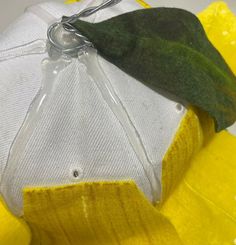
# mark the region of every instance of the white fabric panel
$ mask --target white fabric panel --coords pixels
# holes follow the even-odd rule
[[[53,96],[50,98],[49,105],[44,111],[42,116],[30,139],[14,173],[9,173],[6,183],[11,185],[10,193],[6,193],[13,198],[12,208],[18,207],[21,202],[21,191],[22,187],[31,185],[36,186],[52,184],[57,185],[70,183],[74,180],[71,170],[82,169],[83,173],[80,180],[97,180],[101,179],[105,180],[124,179],[134,179],[151,200],[150,186],[140,163],[132,149],[122,128],[118,121],[108,107],[97,88],[95,83],[88,76],[84,67],[75,59],[72,65],[70,65],[60,74],[56,83],[58,84]]]
[[[150,201],[153,197],[149,181],[140,162],[131,146],[125,133],[118,120],[109,108],[92,80],[88,76],[84,67],[75,59],[58,77],[58,85],[55,95],[50,98],[50,104],[45,110],[17,165],[14,173],[5,171],[1,189],[4,190],[6,186],[11,186],[11,190],[2,194],[10,207],[16,214],[20,215],[22,210],[22,197],[21,191],[23,187],[28,186],[57,185],[71,183],[75,181],[134,179],[138,186],[145,194]],[[138,132],[148,157],[151,161],[156,172],[161,181],[161,161],[172,140],[182,118],[185,113],[185,109],[179,111],[176,107],[176,103],[151,90],[100,57],[99,61],[101,66],[123,104]],[[22,123],[28,109],[39,88],[42,75],[40,69],[40,62],[45,55],[31,55],[0,63],[0,112],[2,116],[0,122],[0,178],[5,167],[9,149]],[[37,7],[31,8],[6,31],[0,41],[0,50],[19,45],[37,39],[46,37],[47,23],[64,15],[73,15],[88,5],[95,5],[101,1],[84,1],[73,5],[66,5],[54,3],[44,3]],[[111,8],[103,10],[85,20],[93,22],[100,21],[141,7],[135,2],[123,0],[120,4]],[[83,173],[77,178],[73,178],[73,169]]]
[[[1,117],[0,122],[0,181],[6,163],[9,150],[12,143],[24,119],[29,106],[40,87],[41,83],[41,61],[45,55],[34,55],[30,56],[25,56],[0,63],[0,113]],[[26,12],[20,17],[3,32],[0,38],[0,57],[1,55],[1,51],[25,44],[38,39],[46,38],[47,24],[30,12]]]
[[[156,173],[161,180],[161,163],[164,155],[173,138],[173,134],[178,126],[180,121],[185,113],[184,107],[179,107],[177,103],[168,99],[157,93],[143,84],[117,68],[116,66],[112,65],[100,57],[100,62],[108,78],[115,89],[117,94],[122,102],[128,113],[139,134],[149,159],[156,170]]]
[[[0,63],[0,113],[1,117],[0,122],[0,182],[1,180],[1,174],[5,166],[9,150],[14,138],[16,135],[24,119],[29,106],[40,87],[41,83],[41,61],[45,55],[32,55],[28,56],[24,56],[6,61]],[[46,24],[36,16],[28,12],[27,12],[6,30],[1,37],[0,42],[0,58],[1,56],[1,51],[21,45],[41,38],[45,38],[45,30],[48,28]]]
[[[48,25],[34,14],[30,12],[26,12],[20,17],[3,32],[1,36],[0,43],[0,50],[8,49],[17,46],[39,39],[44,38],[46,38],[46,33],[47,27]]]
[[[1,180],[1,176],[6,163],[9,150],[12,143],[25,117],[30,104],[35,96],[41,85],[41,61],[47,55],[37,55],[33,56],[27,56],[3,62],[0,63],[0,68],[1,72],[0,79],[0,112],[1,116],[0,125],[0,182]],[[46,34],[48,26],[48,23],[37,14],[37,9],[41,9],[45,12],[45,8],[47,7],[52,10],[47,12],[49,15],[53,16],[53,8],[56,14],[57,13],[54,19],[58,18],[63,15],[63,8],[70,15],[76,13],[67,9],[64,5],[51,2],[52,3],[44,3],[33,7],[33,13],[30,8],[3,32],[0,39],[0,57],[1,55],[1,51],[23,45],[38,39],[46,39]],[[75,4],[77,9],[79,4]]]
[[[33,56],[25,57],[15,59],[5,62],[0,63],[0,113],[1,117],[0,122],[0,173],[3,173],[4,168],[7,160],[9,149],[18,130],[23,121],[27,111],[29,105],[33,99],[39,88],[41,81],[41,70],[40,65],[42,56]],[[29,72],[22,72],[22,70],[26,70]],[[1,180],[1,174],[0,175],[0,182]]]

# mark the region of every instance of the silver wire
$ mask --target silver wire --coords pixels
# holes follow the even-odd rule
[[[79,32],[80,31],[71,24],[75,23],[79,18],[86,17],[87,17],[93,14],[102,9],[104,9],[115,5],[122,1],[123,0],[105,0],[102,4],[93,7],[89,7],[83,10],[79,13],[71,16],[69,17],[63,17],[63,18],[60,22],[56,22],[51,25],[48,29],[47,34],[48,40],[50,45],[56,49],[58,51],[67,54],[71,54],[77,52],[81,49],[88,46],[92,47],[93,45],[88,39]],[[80,38],[81,42],[81,44],[76,47],[70,48],[63,47],[62,45],[57,42],[53,36],[53,32],[60,24],[67,31],[73,33],[78,37]]]
[[[87,17],[93,14],[102,9],[110,7],[115,5],[122,1],[123,0],[106,0],[101,4],[97,6],[91,7],[88,8],[84,10],[77,14],[73,15],[72,16],[65,19],[64,19],[62,23],[65,24],[65,23],[69,23],[73,24],[76,20],[82,17]]]

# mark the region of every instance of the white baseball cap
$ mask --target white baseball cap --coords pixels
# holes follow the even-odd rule
[[[63,69],[56,75],[54,91],[49,97],[40,117],[35,119],[30,133],[22,134],[21,128],[25,120],[29,115],[37,94],[41,92],[42,81],[44,76],[42,70],[43,60],[49,55],[43,51],[48,26],[64,15],[69,16],[95,3],[89,0],[71,5],[66,5],[50,2],[32,6],[3,33],[0,39],[0,112],[2,116],[0,122],[0,175],[1,193],[12,212],[18,215],[22,215],[22,188],[29,186],[55,186],[86,181],[109,180],[134,180],[139,187],[150,201],[155,202],[161,198],[161,177],[163,157],[170,146],[183,118],[187,114],[184,106],[155,92],[102,58],[98,56],[98,63],[101,70],[120,103],[119,108],[129,122],[129,126],[119,119],[107,102],[96,83],[97,77],[89,75],[88,68],[81,60],[75,58]],[[120,14],[141,8],[136,1],[123,1],[117,5],[100,11],[86,19],[87,21],[98,22]],[[126,129],[134,131],[132,141]],[[135,143],[139,150],[135,151]],[[48,79],[47,83],[53,82]]]

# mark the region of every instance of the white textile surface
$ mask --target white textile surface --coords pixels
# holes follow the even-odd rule
[[[0,63],[0,179],[2,193],[11,210],[18,215],[22,215],[22,189],[26,186],[43,186],[75,183],[74,170],[78,170],[79,176],[75,181],[109,180],[133,179],[149,200],[154,200],[149,178],[129,141],[125,132],[120,123],[105,101],[93,80],[88,75],[84,66],[76,59],[58,75],[56,92],[49,99],[50,103],[43,112],[41,117],[13,171],[6,166],[10,148],[24,120],[30,105],[40,88],[42,79],[41,62],[46,54],[24,56],[9,60]],[[185,113],[185,107],[180,112],[176,102],[172,101],[153,91],[120,70],[100,57],[99,63],[125,108],[140,137],[145,151],[152,164],[149,169],[155,173],[161,183],[161,164],[163,157],[173,138]],[[11,48],[39,39],[45,39],[48,24],[64,15],[71,15],[83,9],[88,5],[102,2],[98,1],[87,0],[73,5],[65,5],[57,3],[44,3],[31,8],[4,32],[0,39],[0,50]],[[124,1],[118,5],[102,11],[86,19],[93,22],[101,21],[114,16],[140,8],[136,2]],[[161,195],[160,190],[157,196]]]

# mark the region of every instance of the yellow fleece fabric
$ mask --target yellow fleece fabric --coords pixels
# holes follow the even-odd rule
[[[14,217],[4,204],[4,203],[1,197],[0,198],[0,244],[3,245],[25,245],[30,243],[31,237],[30,229],[23,219]]]
[[[185,117],[175,138],[164,159],[163,166],[163,199],[161,204],[156,207],[172,222],[184,245],[229,245],[236,244],[236,151],[236,137],[225,131],[215,134],[213,130],[213,121],[201,112],[197,113],[193,117],[193,111],[190,109]],[[236,18],[224,2],[215,2],[199,15],[199,17],[207,33],[208,37],[220,52],[228,63],[236,75]],[[194,152],[193,148],[198,146],[202,145],[201,149],[197,154],[193,154],[191,162],[188,160],[190,153]],[[181,153],[177,148],[186,149]],[[167,189],[172,191],[169,196]],[[197,135],[196,128],[199,133]]]
[[[29,245],[32,233],[31,245],[40,245],[115,244],[192,245],[236,245],[236,138],[225,131],[215,135],[213,128],[213,121],[204,113],[191,107],[186,114],[174,139],[163,160],[163,172],[162,181],[163,189],[161,203],[152,206],[133,181],[122,181],[87,183],[82,183],[75,185],[57,187],[37,188],[24,188],[24,218],[31,230],[30,232],[22,219],[17,219],[10,214],[2,203],[0,203],[0,244],[7,245]],[[210,39],[226,60],[236,74],[236,62],[233,57],[236,52],[236,18],[223,2],[215,2],[199,15],[201,21]]]
[[[121,244],[128,245],[145,244],[178,245],[182,244],[173,226],[145,197],[133,181],[116,181],[111,182],[83,183],[64,187],[46,188],[33,188],[25,189],[24,194],[24,209],[25,219],[29,222],[33,235],[32,245],[44,244],[47,245],[95,244]]]

